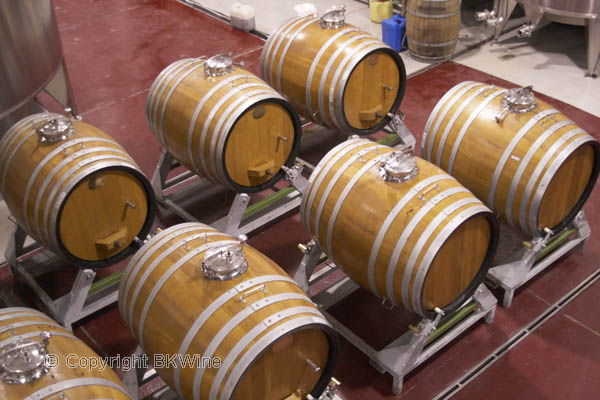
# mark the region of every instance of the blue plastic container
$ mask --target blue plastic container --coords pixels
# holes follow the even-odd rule
[[[404,50],[403,46],[403,42],[406,32],[406,20],[404,16],[399,15],[395,15],[389,19],[384,19],[382,22],[382,36],[383,42],[390,46],[394,50],[399,52]]]

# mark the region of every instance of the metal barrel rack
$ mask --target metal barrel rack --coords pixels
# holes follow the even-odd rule
[[[91,269],[79,269],[69,292],[54,300],[37,281],[35,271],[39,271],[40,266],[57,257],[42,250],[41,246],[35,242],[29,245],[25,245],[27,234],[17,223],[10,236],[8,245],[5,254],[6,259],[13,275],[21,278],[28,284],[48,310],[51,316],[66,328],[72,330],[72,324],[95,312],[116,302],[118,298],[118,287],[122,272],[116,273],[94,283],[96,272]]]
[[[503,224],[498,254],[507,258],[500,262],[495,261],[493,266],[488,272],[486,279],[491,287],[500,287],[504,290],[503,307],[510,307],[516,290],[545,270],[561,257],[579,245],[582,250],[591,233],[590,227],[583,212],[581,210],[569,225],[560,232],[552,232],[549,228],[545,230],[545,236],[529,238]]]
[[[132,362],[133,367],[126,372],[123,378],[123,382],[132,400],[141,400],[140,393],[141,387],[159,376],[154,368],[145,368],[142,364],[141,360],[150,360],[145,356],[142,348],[138,346],[132,356],[141,362]],[[337,393],[337,387],[341,384],[337,379],[331,378],[330,382],[321,395],[317,399],[309,394],[305,400],[343,400]],[[171,399],[179,398],[173,390],[168,385],[164,385],[156,390],[150,395],[145,398],[157,399],[165,397]],[[302,400],[299,396],[292,394],[283,400]]]
[[[393,378],[392,392],[398,396],[402,391],[403,380],[406,375],[460,335],[466,330],[482,319],[487,323],[492,323],[496,308],[497,300],[482,283],[473,295],[455,313],[445,316],[442,311],[436,308],[437,316],[433,319],[422,319],[416,327],[410,327],[399,337],[380,350],[374,348],[328,312],[327,309],[345,298],[360,287],[348,277],[343,277],[311,297],[336,331],[370,358],[370,363],[381,373],[389,373]],[[299,245],[304,255],[294,278],[308,294],[312,286],[338,269],[332,262],[315,271],[327,258],[318,245],[312,241],[305,245]]]

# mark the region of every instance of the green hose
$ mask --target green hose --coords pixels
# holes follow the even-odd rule
[[[98,281],[93,283],[89,290],[88,295],[92,295],[102,290],[119,282],[123,274],[123,271],[120,271],[110,275],[109,276]]]
[[[399,140],[399,136],[394,133],[395,134],[389,134],[386,136],[376,141],[376,143],[383,145],[392,146],[396,144]]]
[[[459,310],[446,320],[431,333],[427,341],[427,345],[431,343],[454,326],[468,315],[471,314],[478,305],[479,304],[475,300]]]
[[[571,229],[563,232],[544,247],[536,257],[536,261],[541,260],[553,251],[560,246],[572,236],[572,235],[577,233],[577,229]]]
[[[265,208],[275,203],[288,195],[296,190],[293,186],[289,186],[275,193],[262,199],[254,204],[250,205],[245,211],[243,215],[243,219],[249,217],[255,214]]]

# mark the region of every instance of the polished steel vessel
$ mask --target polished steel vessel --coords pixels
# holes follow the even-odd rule
[[[520,28],[517,33],[519,37],[530,37],[543,17],[556,22],[574,25],[586,26],[587,32],[587,77],[594,77],[600,58],[600,0],[495,0],[493,11],[485,11],[477,14],[477,20],[486,21],[488,25],[495,27],[494,40],[498,39],[508,19],[518,3],[522,5],[526,13],[527,23]]]
[[[1,0],[0,6],[0,120],[12,112],[22,107],[48,84],[57,73],[62,65],[63,55],[52,0]]]

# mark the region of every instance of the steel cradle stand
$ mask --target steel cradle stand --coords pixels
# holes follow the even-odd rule
[[[41,251],[42,247],[36,242],[26,246],[25,242],[28,234],[17,223],[11,235],[5,253],[5,257],[13,275],[20,277],[28,284],[47,308],[51,316],[66,328],[72,330],[72,324],[97,311],[117,301],[120,276],[113,275],[94,283],[96,272],[91,269],[79,269],[76,277],[69,292],[61,297],[54,299],[39,284],[33,271],[40,270],[40,266],[58,258],[47,251]]]
[[[133,368],[129,369],[124,375],[123,382],[132,400],[142,400],[140,396],[140,390],[143,386],[159,376],[154,368],[148,369],[138,363],[134,362]],[[344,400],[336,394],[337,388],[340,384],[338,380],[332,377],[328,385],[320,396],[316,398],[308,394],[305,400]],[[179,399],[176,393],[167,385],[165,385],[143,398],[147,400],[156,400],[165,398],[170,399]],[[140,360],[144,359],[149,360],[145,356],[142,348],[138,346],[133,355],[134,358]],[[302,400],[299,396],[292,394],[282,400]]]
[[[503,307],[510,307],[516,290],[539,274],[568,252],[579,245],[582,250],[591,233],[590,227],[583,212],[581,210],[572,222],[561,232],[555,233],[546,228],[545,231],[546,235],[532,238],[528,242],[526,237],[512,229],[507,225],[503,223],[498,254],[509,254],[508,258],[497,264],[489,270],[486,278],[491,286],[504,288]],[[502,247],[511,247],[516,248],[517,252],[505,251]]]
[[[493,321],[497,300],[483,284],[479,286],[474,295],[463,304],[454,314],[447,316],[437,307],[436,311],[437,315],[434,320],[422,319],[416,327],[411,327],[401,336],[380,350],[375,349],[350,329],[330,314],[327,309],[345,298],[360,287],[345,275],[330,286],[311,297],[338,333],[369,357],[371,364],[381,373],[389,373],[393,378],[392,392],[398,396],[401,392],[404,377],[415,368],[434,355],[441,349],[482,318],[487,324]],[[337,270],[336,266],[330,263],[324,266],[315,273],[315,269],[326,258],[321,249],[313,240],[306,245],[299,246],[304,253],[304,256],[294,278],[307,294],[311,288],[325,277]]]

